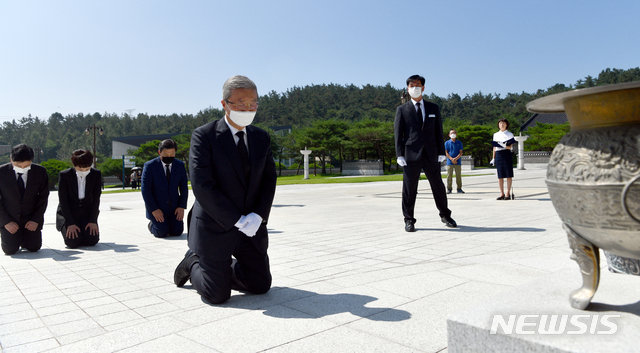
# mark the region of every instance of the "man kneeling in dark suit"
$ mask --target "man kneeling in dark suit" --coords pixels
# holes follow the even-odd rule
[[[101,172],[91,167],[93,163],[93,154],[87,150],[80,149],[73,152],[71,158],[74,167],[61,171],[59,175],[59,205],[57,210],[56,227],[62,233],[64,241],[68,248],[76,248],[80,246],[93,246],[99,242],[99,230],[97,222],[98,217],[101,192]]]
[[[226,113],[223,118],[197,128],[192,135],[190,155],[190,168],[192,188],[196,199],[188,218],[188,250],[184,258],[177,267],[174,274],[174,282],[180,288],[189,280],[205,300],[213,304],[221,303],[230,298],[231,289],[258,294],[266,293],[270,288],[272,280],[267,252],[268,245],[267,222],[275,193],[276,174],[268,132],[250,125],[258,107],[257,88],[251,80],[243,76],[234,76],[224,83],[222,105]]]
[[[33,149],[25,144],[20,144],[13,147],[11,154],[11,162],[0,166],[0,221],[1,247],[5,254],[10,255],[15,254],[21,247],[33,252],[39,251],[42,244],[42,228],[49,195],[48,178],[45,167],[32,163],[34,155]]]
[[[158,149],[158,157],[146,162],[143,168],[142,177],[141,192],[145,202],[146,216],[150,221],[148,227],[149,231],[156,237],[160,238],[182,235],[184,227],[183,222],[184,212],[187,206],[188,192],[188,181],[184,162],[175,159],[177,144],[171,138],[160,142]]]

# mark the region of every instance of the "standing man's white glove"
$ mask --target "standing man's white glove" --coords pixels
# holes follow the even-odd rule
[[[242,215],[239,220],[238,220],[234,226],[238,228],[239,229],[243,228],[248,222],[247,216],[246,215]]]
[[[257,232],[259,228],[262,223],[262,218],[261,216],[253,212],[249,214],[245,217],[246,223],[243,227],[239,228],[239,230],[249,237],[254,237]]]
[[[495,161],[493,158],[490,162],[490,163],[493,167],[495,165]]]
[[[402,167],[408,166],[407,165],[407,163],[404,157],[403,156],[399,156],[398,158],[397,156],[397,164]]]
[[[438,158],[438,162],[441,163],[445,161],[446,160],[446,156],[444,155],[439,155]]]

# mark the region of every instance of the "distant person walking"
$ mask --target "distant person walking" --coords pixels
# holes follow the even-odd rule
[[[130,178],[131,188],[134,190],[138,188],[138,176],[136,171],[132,171],[131,175],[130,173]]]
[[[0,222],[1,248],[7,256],[17,253],[21,247],[32,252],[38,251],[42,244],[42,228],[49,195],[48,178],[45,168],[33,162],[34,152],[32,148],[24,144],[20,144],[13,147],[10,154],[11,162],[0,166]]]
[[[93,154],[87,150],[78,149],[72,153],[71,160],[74,167],[59,172],[59,188],[58,193],[59,203],[56,216],[56,229],[62,233],[65,244],[69,248],[76,248],[82,246],[93,246],[99,242],[99,228],[97,222],[100,202],[102,177],[100,171],[91,167],[93,160]]]
[[[160,142],[158,149],[158,157],[146,162],[143,167],[141,189],[142,196],[145,202],[146,216],[149,220],[148,229],[155,237],[162,238],[170,236],[178,236],[182,234],[184,229],[183,219],[188,197],[188,181],[184,162],[175,159],[177,145],[171,138]]]
[[[456,178],[457,193],[465,193],[462,189],[461,162],[461,158],[463,154],[463,144],[457,137],[457,133],[455,129],[451,129],[449,133],[450,139],[445,142],[445,152],[447,159],[447,192],[449,195],[452,191],[452,181],[453,173],[455,170]]]
[[[513,145],[515,142],[514,136],[509,130],[508,132],[509,123],[507,119],[500,119],[498,122],[499,132],[494,133],[492,142],[493,148],[493,158],[490,163],[496,166],[500,192],[500,196],[496,200],[509,200],[514,198],[510,191],[511,190],[513,174],[513,162],[511,150]],[[505,194],[504,185],[504,179],[507,179],[507,189]]]
[[[407,90],[412,99],[397,107],[394,123],[394,137],[397,162],[403,169],[402,208],[406,232],[415,232],[415,224],[414,211],[419,180],[421,171],[425,172],[442,222],[448,227],[457,227],[456,223],[451,217],[451,211],[448,207],[447,197],[440,171],[440,163],[446,159],[443,140],[442,121],[438,105],[425,101],[423,97],[425,78],[418,75],[412,75],[406,80]]]

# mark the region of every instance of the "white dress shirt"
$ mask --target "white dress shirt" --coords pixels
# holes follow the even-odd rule
[[[24,184],[26,190],[28,175],[28,170],[26,173],[22,173],[21,177],[22,177]],[[19,173],[15,171],[15,168],[14,170],[16,178],[16,182],[17,182],[18,174]]]
[[[86,180],[86,176],[80,176],[80,175],[76,173],[78,186],[78,196],[79,200],[83,200],[85,198]]]
[[[419,104],[422,114],[422,120],[424,123],[425,117],[425,108],[423,102],[423,100],[417,101],[416,100],[412,98],[413,103],[416,111],[417,113],[418,107]]]
[[[494,141],[499,143],[503,143],[515,137],[514,136],[513,134],[507,130],[503,131],[499,131],[495,133],[494,132],[493,139]],[[506,148],[499,147],[495,147],[495,150],[498,151],[506,150]]]
[[[245,132],[244,137],[244,142],[248,152],[249,148],[249,147],[247,135],[247,129],[239,130],[234,127],[230,124],[226,115],[226,113],[224,118],[226,123],[230,129],[236,145],[238,144],[239,138],[236,134],[239,131],[243,131]]]

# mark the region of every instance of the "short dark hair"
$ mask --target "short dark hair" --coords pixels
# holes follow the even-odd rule
[[[411,82],[418,81],[420,82],[423,87],[425,83],[425,78],[419,75],[411,75],[406,81],[406,85],[408,86]]]
[[[33,161],[34,156],[34,152],[32,148],[25,144],[20,144],[13,146],[10,155],[11,160],[15,162]]]
[[[81,149],[79,149],[72,152],[71,159],[73,165],[82,168],[91,167],[93,163],[93,155],[90,151]]]
[[[161,142],[158,147],[158,152],[161,152],[162,150],[169,149],[173,149],[177,150],[177,145],[175,141],[171,139],[166,139]]]
[[[508,129],[510,124],[509,125],[509,121],[508,120],[503,118],[504,119],[499,119],[497,124],[499,128],[499,126],[500,122],[504,122],[506,124],[506,128]]]

